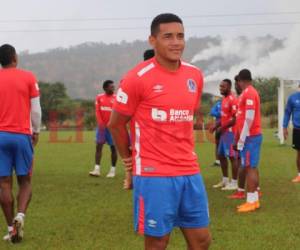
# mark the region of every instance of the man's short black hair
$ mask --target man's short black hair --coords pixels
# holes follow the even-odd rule
[[[234,78],[235,81],[238,82],[240,80],[238,75],[237,74]]]
[[[232,83],[230,79],[223,79],[223,82],[226,82],[231,88],[232,84]]]
[[[15,57],[16,53],[16,51],[14,47],[8,44],[5,44],[0,47],[0,64],[4,67],[12,63]]]
[[[241,81],[252,81],[252,79],[251,72],[247,69],[242,69],[239,73],[238,75],[238,79]]]
[[[149,50],[145,50],[144,55],[143,53],[144,61],[145,61],[154,57],[155,54],[153,49],[147,49]]]
[[[151,24],[151,35],[154,36],[159,32],[159,28],[160,24],[170,23],[174,22],[183,24],[182,20],[176,15],[171,13],[164,13],[159,15],[154,18]]]
[[[105,90],[109,85],[115,83],[111,80],[105,80],[103,83],[103,90]]]

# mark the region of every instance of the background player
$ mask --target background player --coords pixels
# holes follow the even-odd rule
[[[214,186],[215,188],[222,187],[222,190],[233,190],[237,189],[237,182],[238,168],[236,158],[236,153],[233,148],[234,140],[234,135],[232,127],[235,123],[235,117],[237,110],[236,97],[232,94],[231,89],[231,81],[228,79],[224,79],[220,84],[220,92],[223,97],[221,105],[221,117],[220,122],[211,130],[221,133],[221,136],[218,149],[218,156],[220,160],[221,164],[222,174],[222,181]],[[229,183],[228,172],[228,163],[227,158],[229,158],[231,163],[232,169],[232,179]]]
[[[103,89],[105,93],[97,95],[95,105],[97,124],[98,126],[96,130],[96,143],[95,162],[95,166],[93,171],[88,173],[92,176],[100,176],[101,172],[100,161],[101,163],[103,145],[106,143],[110,146],[111,154],[111,167],[109,172],[106,177],[110,178],[115,177],[116,170],[117,156],[117,152],[115,147],[113,141],[112,137],[107,127],[110,117],[112,109],[113,104],[115,100],[115,96],[114,92],[115,88],[114,82],[111,80],[106,80],[103,84]]]
[[[298,175],[291,181],[295,183],[300,183],[300,85],[299,83],[299,88],[297,92],[289,96],[286,106],[285,111],[283,123],[283,130],[285,141],[288,137],[288,126],[290,119],[291,115],[292,116],[293,128],[293,142],[292,140],[293,147],[297,152],[297,157],[296,162],[298,173]]]
[[[241,162],[241,166],[246,169],[247,193],[246,203],[238,206],[238,212],[250,212],[254,211],[260,207],[259,199],[259,195],[257,190],[259,181],[259,177],[257,168],[259,163],[260,153],[260,149],[262,142],[261,125],[260,102],[260,98],[258,93],[252,85],[252,79],[251,72],[247,69],[242,69],[238,75],[238,83],[243,91],[239,99],[239,102],[237,116],[237,148],[240,152]]]
[[[199,108],[203,84],[203,77],[199,69],[180,60],[185,44],[183,24],[180,18],[173,14],[160,14],[152,21],[149,41],[155,51],[155,58],[149,60],[139,64],[124,77],[119,88],[109,126],[123,161],[127,167],[133,166],[134,184],[134,195],[135,231],[145,235],[145,249],[166,249],[173,227],[179,226],[185,237],[189,249],[208,249],[210,238],[208,227],[207,197],[197,162],[197,157],[194,151],[193,124],[194,111]],[[129,143],[126,125],[130,120],[133,154],[129,149]]]
[[[10,240],[14,243],[22,241],[23,235],[23,231],[25,215],[30,202],[32,193],[31,178],[33,159],[33,148],[38,142],[41,119],[41,110],[39,96],[39,90],[36,78],[31,72],[25,71],[17,68],[18,61],[15,48],[11,45],[5,44],[0,47],[0,61],[2,68],[0,71],[0,164],[0,202],[8,227],[8,235],[4,236],[4,240]],[[14,218],[14,198],[12,192],[13,179],[11,175],[15,171],[19,188],[17,196],[17,214]]]
[[[210,111],[210,116],[214,117],[215,118],[215,122],[214,126],[216,126],[219,122],[220,124],[221,112],[221,101],[222,100],[218,99],[213,106]],[[215,131],[215,162],[210,166],[220,166],[220,161],[218,158],[218,147],[221,134],[220,132]]]

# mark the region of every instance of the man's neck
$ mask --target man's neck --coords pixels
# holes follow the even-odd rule
[[[157,61],[161,66],[167,70],[175,72],[176,71],[177,71],[180,66],[180,60],[176,61],[167,60],[159,56],[157,56],[155,57]]]

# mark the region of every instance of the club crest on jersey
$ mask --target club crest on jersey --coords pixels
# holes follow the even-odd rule
[[[192,79],[188,79],[187,81],[187,85],[189,92],[195,93],[196,91],[196,84],[194,80]]]

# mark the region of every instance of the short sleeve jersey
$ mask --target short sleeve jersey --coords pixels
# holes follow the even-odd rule
[[[39,90],[38,86],[37,81],[34,75],[30,72],[15,68],[8,68],[6,69],[1,69],[0,72],[0,131],[11,132],[16,133],[27,134],[31,134],[31,121],[30,117],[31,105],[31,99],[39,96]]]
[[[199,172],[199,166],[197,162],[197,156],[194,150],[193,121],[194,111],[200,104],[203,85],[203,77],[201,71],[193,65],[181,62],[180,66],[177,71],[171,72],[162,67],[154,58],[144,62],[140,63],[124,77],[118,90],[115,104],[113,108],[117,112],[131,117],[131,136],[134,162],[133,171],[134,175],[149,176],[179,176],[195,174]]]
[[[261,121],[260,102],[260,98],[258,93],[255,88],[251,85],[249,85],[242,93],[239,98],[238,110],[237,115],[237,129],[240,134],[242,130],[244,125],[246,112],[248,110],[254,110],[255,114],[253,122],[249,131],[249,136],[252,136],[261,134]]]
[[[231,93],[230,94],[222,99],[221,110],[221,126],[223,126],[226,124],[236,115],[237,109],[236,97]],[[226,131],[233,131],[233,128],[231,127],[229,128],[227,128]]]
[[[113,104],[115,100],[115,95],[108,95],[104,93],[102,94],[97,95],[95,103],[96,114],[97,118],[98,125],[107,126],[107,125],[109,121],[112,110]]]

